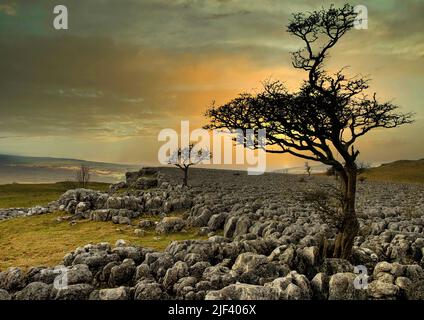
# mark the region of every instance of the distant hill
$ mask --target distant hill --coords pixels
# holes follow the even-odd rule
[[[275,170],[271,171],[277,173],[297,174],[305,174],[305,166],[303,165],[301,166],[284,168]],[[320,174],[326,172],[327,166],[323,164],[315,164],[309,163],[310,166],[312,170],[311,173],[314,174]]]
[[[420,183],[424,183],[424,158],[419,160],[401,160],[389,163],[383,164],[381,166],[368,169],[363,175],[370,180],[379,180],[386,181],[405,182]]]
[[[42,183],[74,180],[76,170],[83,164],[89,166],[91,170],[91,180],[99,182],[107,182],[111,183],[123,180],[125,172],[137,170],[142,166],[88,161],[76,159],[44,157],[33,157],[9,155],[0,155],[0,184],[13,183],[13,182],[22,183]]]

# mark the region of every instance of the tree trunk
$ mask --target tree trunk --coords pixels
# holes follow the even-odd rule
[[[346,259],[350,258],[354,239],[358,233],[359,229],[359,223],[356,215],[355,208],[356,186],[357,170],[355,165],[350,166],[345,166],[344,175],[342,176],[343,190],[343,198],[342,207],[343,215],[342,222],[335,240],[333,255],[334,258],[341,258]]]
[[[183,182],[183,186],[188,186],[188,167],[184,169],[184,175]]]

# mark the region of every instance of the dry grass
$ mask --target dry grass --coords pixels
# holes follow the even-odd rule
[[[91,243],[108,242],[113,244],[119,239],[123,239],[132,244],[159,250],[163,250],[168,244],[174,240],[197,239],[206,239],[197,235],[197,229],[191,229],[186,232],[157,236],[153,230],[147,230],[146,234],[141,237],[134,235],[135,225],[138,219],[134,221],[132,226],[126,225],[116,225],[110,222],[95,222],[87,220],[79,220],[74,226],[65,221],[59,222],[56,219],[64,213],[56,213],[37,216],[17,218],[0,222],[0,271],[12,266],[25,268],[38,265],[53,266],[59,264],[66,253],[72,251],[77,247]]]
[[[0,185],[0,208],[21,207],[29,207],[37,205],[44,205],[50,202],[58,199],[60,195],[67,191],[70,187],[69,182],[57,182],[59,183],[43,184],[18,184],[16,183],[12,184]],[[108,189],[109,185],[110,184],[93,182],[88,185],[88,188],[103,191]]]
[[[396,161],[391,163],[385,164],[379,167],[373,168],[367,170],[362,174],[367,180],[390,181],[408,183],[424,183],[424,159],[413,161],[404,160]]]

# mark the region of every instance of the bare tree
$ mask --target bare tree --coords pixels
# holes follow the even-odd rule
[[[362,183],[367,179],[366,176],[362,175],[370,168],[370,165],[366,163],[362,162],[358,162],[357,166],[358,180]]]
[[[82,164],[76,173],[76,182],[77,182],[79,187],[81,188],[85,188],[87,187],[90,180],[90,167],[86,165]]]
[[[357,165],[357,173],[360,174],[364,173],[365,172],[369,169],[370,169],[371,166],[367,163],[363,162],[358,162]]]
[[[170,157],[168,161],[169,164],[172,164],[181,169],[184,173],[183,182],[183,186],[188,186],[188,174],[189,168],[211,158],[211,153],[206,149],[196,149],[193,143],[188,146],[184,148],[180,148],[173,153]]]
[[[327,176],[334,176],[337,181],[337,177],[336,172],[333,166],[331,166],[327,168],[326,173]]]
[[[305,171],[308,176],[309,177],[310,177],[312,169],[307,161],[306,163],[305,161]]]
[[[210,118],[210,124],[204,127],[212,129],[221,128],[248,130],[266,129],[266,151],[272,153],[290,154],[311,161],[318,161],[332,167],[340,178],[342,186],[341,197],[341,209],[342,217],[331,256],[345,258],[350,257],[353,241],[359,230],[359,225],[355,210],[357,167],[356,161],[359,153],[355,146],[358,139],[374,129],[393,128],[413,122],[411,113],[402,114],[397,112],[398,106],[388,102],[378,103],[375,92],[371,97],[366,92],[369,87],[369,80],[358,76],[351,78],[344,75],[344,68],[332,75],[324,70],[324,61],[328,56],[329,51],[353,26],[356,15],[352,6],[346,5],[341,8],[332,7],[306,14],[302,13],[294,14],[286,31],[304,41],[305,48],[293,53],[293,67],[306,71],[307,77],[298,92],[290,93],[280,81],[264,82],[264,89],[255,95],[244,93],[224,105],[218,106],[213,105],[205,114]]]

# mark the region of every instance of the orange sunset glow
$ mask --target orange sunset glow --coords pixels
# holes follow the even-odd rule
[[[261,1],[206,1],[104,1],[100,8],[92,2],[63,1],[69,8],[70,28],[65,31],[56,30],[50,25],[52,1],[7,1],[0,9],[0,71],[0,153],[38,156],[75,157],[96,161],[151,164],[157,164],[158,134],[164,128],[178,129],[181,120],[189,120],[192,130],[208,123],[203,114],[212,102],[223,103],[243,92],[255,92],[267,78],[282,80],[291,91],[297,89],[306,75],[292,67],[290,53],[303,45],[288,34],[285,28],[291,13],[300,10],[313,10],[325,4],[312,1],[272,1],[273,7]],[[424,41],[422,31],[422,18],[417,16],[424,10],[424,2],[407,0],[408,6],[396,2],[366,1],[369,12],[369,29],[354,30],[332,51],[327,68],[331,71],[347,65],[351,74],[371,75],[371,89],[383,100],[395,101],[405,111],[416,112],[416,121],[413,125],[386,131],[382,135],[378,130],[360,141],[361,159],[369,163],[379,163],[402,158],[415,159],[422,156],[424,141],[420,133],[424,128],[422,97]],[[302,165],[303,161],[286,155],[268,155],[267,162],[270,169]]]

